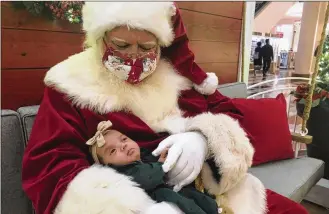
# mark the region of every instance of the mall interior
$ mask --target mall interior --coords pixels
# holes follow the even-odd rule
[[[309,78],[311,78],[317,66],[316,51],[320,44],[323,31],[324,29],[325,33],[323,52],[318,64],[320,71],[325,76],[323,80],[328,84],[329,78],[329,72],[321,68],[326,67],[323,60],[328,53],[326,49],[327,44],[326,41],[329,29],[325,18],[326,14],[327,2],[256,2],[254,13],[249,23],[252,30],[252,36],[248,38],[251,43],[250,55],[249,66],[249,70],[243,79],[249,86],[248,96],[255,97],[275,97],[280,93],[284,93],[288,102],[288,118],[290,130],[296,132],[301,132],[303,120],[303,115],[299,109],[300,102],[293,95],[291,98],[291,89],[310,82]],[[302,204],[308,208],[310,213],[328,213],[328,205],[325,198],[329,196],[329,185],[328,180],[323,178],[319,182],[304,199]],[[264,67],[255,65],[254,53],[259,41],[263,47],[267,38],[273,48],[273,59],[267,75],[264,79],[262,72]],[[313,151],[310,145],[300,145],[299,155],[312,156]],[[321,114],[324,118],[315,122],[327,127],[325,130],[329,130],[328,122],[329,118],[328,114]],[[328,149],[323,155],[329,157]],[[325,141],[328,146],[329,143],[329,137]],[[313,116],[314,118],[315,109],[312,109]],[[313,125],[308,123],[309,128]],[[254,3],[248,2],[253,6]],[[252,13],[252,8],[251,11],[246,11]],[[329,160],[325,158],[322,160]]]
[[[252,144],[255,150],[253,164],[248,171],[262,182],[266,188],[283,196],[301,205],[311,214],[329,214],[329,29],[328,25],[329,7],[328,2],[320,1],[176,1],[188,41],[188,47],[194,54],[194,61],[203,71],[216,74],[218,81],[215,86],[220,93],[236,103],[234,112],[244,116],[253,115],[241,122],[248,133],[254,137]],[[22,164],[24,151],[30,139],[30,134],[44,96],[44,79],[49,69],[71,56],[84,50],[85,33],[82,27],[81,9],[83,2],[74,2],[56,1],[52,3],[19,1],[15,2],[7,2],[1,1],[1,181],[1,211],[5,214],[33,214],[34,208],[22,189]],[[264,68],[266,40],[272,47],[273,53],[268,70]],[[247,126],[252,123],[257,124],[252,127]]]

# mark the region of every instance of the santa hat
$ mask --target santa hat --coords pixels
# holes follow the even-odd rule
[[[165,47],[170,45],[174,38],[174,35],[171,22],[171,17],[175,15],[176,9],[174,3],[170,2],[86,2],[82,10],[83,22],[83,29],[86,33],[87,39],[87,43],[91,45],[100,38],[102,38],[105,32],[113,29],[118,26],[126,26],[130,28],[144,30],[151,32],[157,37],[161,46]]]
[[[83,29],[86,33],[86,44],[90,46],[95,45],[98,40],[102,38],[106,31],[110,31],[118,26],[126,26],[129,28],[144,30],[148,31],[154,34],[157,38],[161,47],[167,47],[171,45],[175,37],[172,22],[172,17],[176,15],[176,5],[172,2],[86,2],[82,9],[83,25]],[[218,84],[218,80],[215,74],[209,72],[201,84],[194,84],[194,88],[202,94],[212,94],[216,89]],[[200,76],[205,76],[205,73],[201,70]]]

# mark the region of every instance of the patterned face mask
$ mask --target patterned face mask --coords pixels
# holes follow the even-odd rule
[[[137,56],[135,59],[133,59],[127,55],[122,54],[118,51],[112,48],[107,46],[104,40],[106,46],[106,50],[103,56],[102,61],[104,65],[108,70],[114,74],[120,79],[125,81],[131,84],[136,84],[140,82],[155,71],[157,64],[157,54],[154,52],[152,52]]]

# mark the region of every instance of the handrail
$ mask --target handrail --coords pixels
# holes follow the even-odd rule
[[[250,86],[247,87],[247,90],[254,88],[261,85],[273,82],[277,82],[283,80],[305,80],[310,81],[310,78],[298,77],[287,77],[285,78],[279,78],[263,81],[256,84],[254,84]]]
[[[264,91],[251,95],[247,97],[248,99],[252,98],[268,93],[276,91],[291,90],[296,89],[296,86],[291,86],[293,87],[284,87],[271,89]]]
[[[288,90],[294,90],[298,87],[296,86],[284,86],[284,87],[268,89],[269,90],[263,91],[249,96],[246,98],[250,99],[254,98],[258,96],[263,95],[262,98],[266,97],[264,96],[265,94],[277,91],[283,91],[281,92]],[[290,117],[290,110],[291,104],[290,106],[292,94],[289,94],[287,98],[288,100],[286,104],[286,108],[287,116]],[[294,154],[295,158],[297,158],[299,153],[300,147],[300,143],[296,142],[295,141],[293,145],[295,148]],[[293,132],[296,132],[297,122],[297,113],[294,117],[294,123]],[[267,81],[270,82],[272,81]]]

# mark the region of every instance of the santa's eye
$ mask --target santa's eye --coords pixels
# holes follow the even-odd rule
[[[148,51],[153,50],[156,46],[156,44],[139,44],[139,48],[143,51]]]
[[[124,42],[118,41],[111,40],[113,41],[111,42],[117,47],[121,49],[124,49],[129,47],[131,45],[129,44]]]
[[[110,149],[110,155],[113,155],[116,151],[116,149],[112,149],[111,151]]]
[[[126,44],[128,45],[116,45],[118,48],[123,49],[127,48],[131,45]]]

